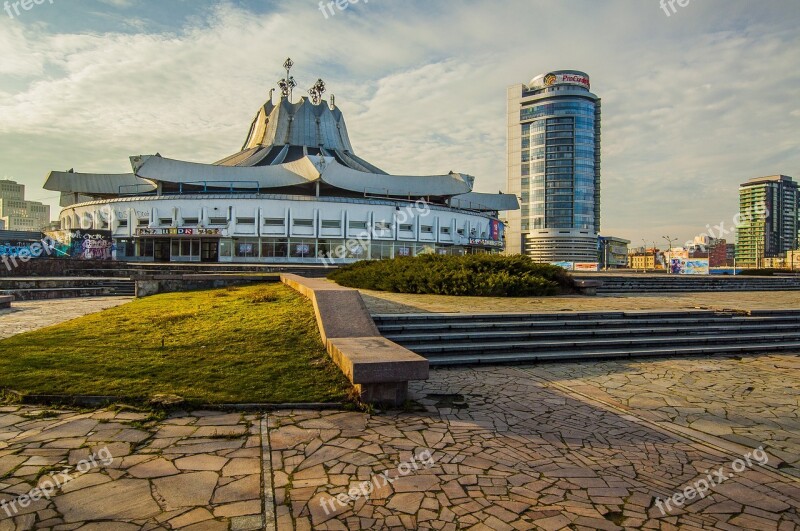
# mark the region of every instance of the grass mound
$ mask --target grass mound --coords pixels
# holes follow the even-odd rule
[[[326,402],[345,401],[350,384],[327,355],[321,341],[311,302],[279,283],[236,288],[157,295],[64,323],[0,341],[0,389],[11,389],[26,394],[105,395],[146,401],[156,395],[176,395],[192,403],[251,403]]]
[[[390,260],[357,262],[334,271],[327,277],[342,286],[400,293],[449,295],[454,296],[496,296],[500,297],[549,296],[574,292],[574,280],[564,269],[556,266],[535,263],[527,256],[479,255],[453,256],[423,255],[416,257],[403,257]]]

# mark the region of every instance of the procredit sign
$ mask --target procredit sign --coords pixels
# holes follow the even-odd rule
[[[546,87],[555,85],[568,84],[581,86],[587,89],[590,89],[590,81],[588,76],[575,74],[563,73],[550,73],[537,80],[535,84],[541,87]]]

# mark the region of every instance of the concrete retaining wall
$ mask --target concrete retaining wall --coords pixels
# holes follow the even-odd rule
[[[169,293],[221,288],[259,283],[276,283],[281,280],[277,275],[261,276],[204,275],[154,275],[134,278],[137,298],[150,296],[162,293]]]

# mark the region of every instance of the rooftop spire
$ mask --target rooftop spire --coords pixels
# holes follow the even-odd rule
[[[287,58],[287,59],[283,65],[286,71],[286,77],[280,80],[278,84],[281,90],[282,97],[287,98],[291,102],[293,88],[297,86],[295,79],[289,74],[294,64],[291,58]]]
[[[321,79],[318,79],[314,86],[308,91],[311,97],[311,100],[314,105],[318,105],[322,100],[322,95],[326,90],[325,82]]]

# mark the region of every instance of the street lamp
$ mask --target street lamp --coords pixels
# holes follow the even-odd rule
[[[647,255],[648,257],[647,250],[647,244],[645,239],[644,238],[642,239],[643,243],[643,250],[644,254],[643,267],[644,273],[647,273]]]
[[[673,242],[677,242],[679,240],[676,238],[672,238],[668,236],[662,236],[667,242],[669,246],[668,249],[668,254],[666,258],[667,273],[671,275],[671,251],[673,246]]]

